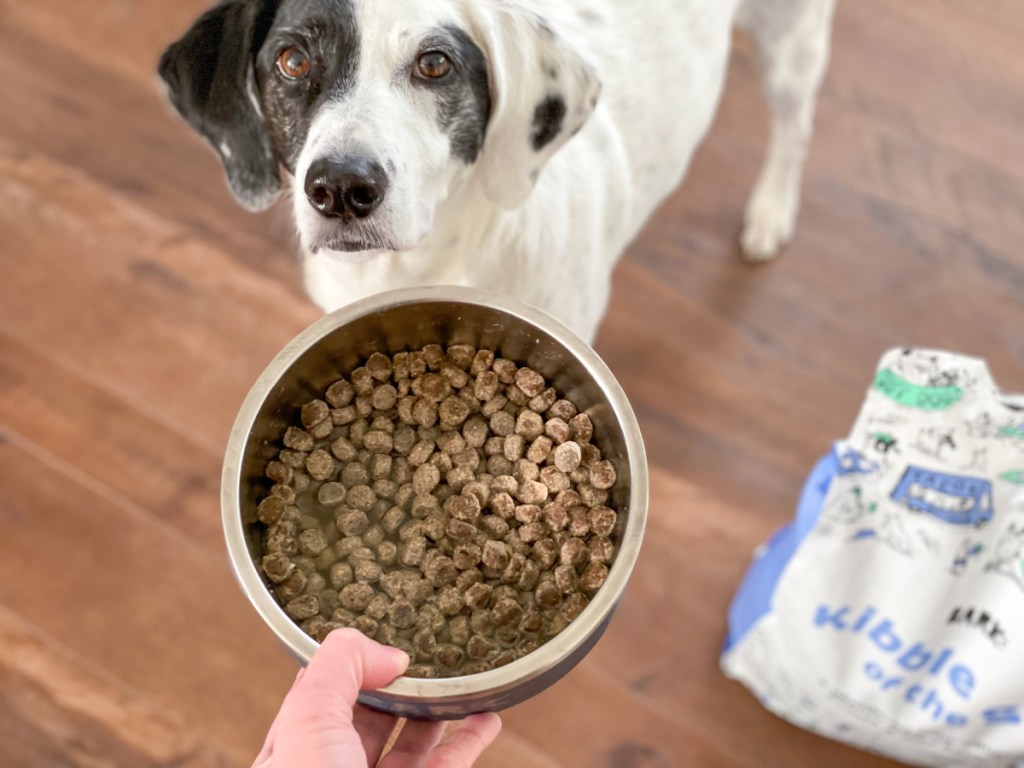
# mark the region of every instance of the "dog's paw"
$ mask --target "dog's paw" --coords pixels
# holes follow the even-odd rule
[[[766,194],[759,190],[753,194],[746,209],[740,239],[741,250],[745,259],[752,262],[768,261],[776,257],[784,246],[792,239],[797,215],[798,201],[795,196],[775,194]]]

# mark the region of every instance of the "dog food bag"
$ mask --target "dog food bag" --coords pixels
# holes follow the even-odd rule
[[[775,714],[817,733],[917,766],[1024,766],[1024,397],[1001,394],[982,360],[934,350],[898,349],[884,354],[851,433],[815,466],[804,488],[795,520],[757,551],[729,610],[729,631],[721,662],[725,674],[742,682]]]

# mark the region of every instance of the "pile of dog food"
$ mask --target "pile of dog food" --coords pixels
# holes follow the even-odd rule
[[[262,570],[280,604],[305,632],[320,641],[335,627],[354,627],[377,641],[404,649],[412,659],[408,676],[441,677],[471,674],[504,665],[538,648],[576,618],[603,584],[616,550],[616,512],[607,504],[617,473],[593,442],[593,423],[532,369],[466,345],[430,346],[389,356],[378,353],[301,408],[300,421],[282,435],[283,448],[265,472],[274,484],[255,512],[263,528]]]

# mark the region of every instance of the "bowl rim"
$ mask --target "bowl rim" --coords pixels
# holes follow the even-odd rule
[[[634,568],[646,525],[648,498],[648,470],[643,442],[633,409],[610,369],[590,346],[558,320],[536,308],[506,296],[460,286],[437,286],[392,290],[349,304],[315,321],[286,344],[268,364],[248,392],[234,422],[226,448],[221,481],[222,524],[231,565],[239,585],[268,627],[305,665],[320,645],[289,618],[265,585],[248,550],[241,515],[241,481],[242,461],[257,414],[275,386],[292,365],[326,336],[357,319],[405,305],[449,303],[474,305],[510,315],[544,332],[576,358],[601,390],[623,434],[630,474],[627,523],[606,581],[576,619],[536,650],[502,667],[469,675],[440,678],[401,677],[375,692],[404,700],[460,700],[476,694],[505,690],[550,671],[587,641],[591,634],[602,626],[618,602]]]

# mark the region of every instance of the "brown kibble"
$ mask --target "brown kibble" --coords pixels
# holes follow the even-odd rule
[[[590,543],[588,549],[590,562],[598,562],[606,564],[610,563],[614,556],[615,547],[609,538],[595,538]]]
[[[495,361],[495,356],[493,352],[485,349],[477,351],[470,365],[469,372],[473,375],[478,375],[489,370]]]
[[[514,380],[517,387],[531,398],[541,394],[544,391],[546,384],[543,376],[530,368],[524,367],[516,371]]]
[[[391,624],[398,629],[408,629],[415,625],[417,617],[417,613],[413,605],[408,599],[402,598],[397,598],[391,605],[389,611],[389,619]]]
[[[303,595],[290,600],[284,607],[287,614],[294,620],[300,620],[310,618],[319,614],[320,606],[318,598],[314,595]]]
[[[350,377],[354,391],[357,396],[365,396],[370,394],[374,385],[374,380],[370,373],[366,368],[361,366],[356,368],[351,372]]]
[[[484,533],[491,538],[501,540],[509,533],[509,525],[507,521],[496,514],[488,514],[483,516],[480,522],[480,526]]]
[[[283,498],[275,495],[266,497],[257,507],[257,515],[259,520],[267,525],[271,525],[277,522],[281,517],[285,509],[288,505]]]
[[[557,398],[557,394],[554,388],[549,387],[530,399],[526,406],[531,410],[539,414],[543,414],[553,405]]]
[[[513,361],[501,358],[496,358],[492,365],[492,369],[497,375],[501,383],[506,384],[512,384],[515,380],[517,366]]]
[[[433,588],[429,582],[425,579],[419,578],[414,578],[406,580],[402,584],[402,593],[413,605],[418,607],[422,605],[433,596],[434,592]]]
[[[568,594],[574,592],[577,587],[577,573],[573,565],[563,564],[555,567],[554,580],[555,586],[564,594]]]
[[[541,504],[548,499],[548,489],[544,484],[535,480],[528,480],[521,483],[517,490],[516,498],[524,504],[537,505]]]
[[[276,483],[288,484],[291,480],[294,473],[292,468],[279,461],[270,461],[266,469],[265,475]]]
[[[481,548],[474,544],[461,544],[454,547],[452,558],[454,564],[458,570],[463,571],[477,567],[481,560],[482,552]]]
[[[490,425],[492,432],[499,436],[506,437],[510,435],[515,431],[516,421],[514,417],[504,411],[499,411],[490,418]]]
[[[422,561],[427,549],[427,544],[424,538],[420,537],[416,537],[405,541],[399,546],[399,559],[402,564],[411,567],[418,566]]]
[[[306,432],[294,427],[289,427],[286,431],[283,440],[285,446],[296,451],[308,452],[312,450],[314,446],[314,439]]]
[[[510,520],[514,515],[516,503],[508,493],[501,492],[494,495],[489,502],[489,506],[493,513],[505,520]]]
[[[454,344],[449,346],[448,345],[446,357],[448,363],[453,366],[463,371],[469,370],[477,354],[476,349],[470,345],[464,344]]]
[[[555,496],[563,491],[570,489],[571,485],[570,481],[567,475],[555,466],[548,466],[541,469],[540,476],[540,480],[548,489],[550,496]]]
[[[276,584],[286,581],[295,569],[294,563],[285,555],[281,553],[273,553],[265,556],[262,560],[262,567],[264,572],[270,581]]]
[[[455,644],[439,644],[436,649],[433,657],[436,664],[444,669],[454,670],[461,664],[465,655],[463,650]]]
[[[617,520],[617,515],[613,510],[605,506],[597,506],[590,510],[589,515],[589,521],[591,530],[597,535],[603,537],[610,536],[614,530]]]
[[[365,583],[352,583],[342,588],[339,594],[342,605],[345,608],[352,611],[363,611],[369,605],[376,593],[373,587]]]
[[[508,403],[507,398],[503,395],[499,394],[484,402],[481,408],[481,415],[485,418],[489,419],[495,414],[504,410]]]
[[[590,482],[593,487],[599,489],[609,489],[615,484],[616,478],[616,471],[610,461],[604,460],[592,464],[590,468]]]
[[[534,593],[535,599],[538,606],[549,609],[558,607],[562,601],[562,591],[554,582],[548,581],[539,583]]]
[[[513,477],[517,483],[517,487],[524,482],[533,481],[538,481],[540,473],[538,465],[530,460],[524,458],[515,462],[512,472]]]
[[[398,396],[396,388],[390,384],[385,383],[376,386],[370,396],[372,406],[375,410],[382,411],[386,411],[395,406]]]
[[[438,592],[435,601],[438,608],[444,617],[451,617],[456,615],[461,611],[465,604],[462,593],[455,586],[450,586],[442,589]]]
[[[555,401],[549,409],[547,414],[549,418],[558,418],[565,422],[569,422],[573,417],[577,415],[577,409],[574,404],[564,399],[560,399]]]
[[[526,453],[526,459],[537,464],[542,464],[548,457],[552,450],[552,443],[551,439],[545,436],[541,435],[533,441]]]
[[[341,408],[350,405],[355,395],[352,385],[347,381],[343,379],[337,381],[328,388],[325,394],[326,399],[332,408]]]
[[[328,545],[325,537],[322,531],[318,529],[308,529],[301,532],[297,538],[297,544],[300,553],[313,556],[320,554]]]
[[[470,523],[453,518],[449,520],[446,526],[446,533],[453,541],[460,542],[465,542],[470,540],[476,534],[477,530],[475,526]]]
[[[522,436],[517,434],[513,434],[503,439],[503,454],[506,459],[512,463],[524,457],[526,446],[526,439]]]
[[[466,448],[466,443],[462,435],[456,431],[444,431],[437,439],[436,443],[439,450],[449,456],[453,456],[465,450]]]
[[[369,560],[358,560],[353,565],[353,573],[356,581],[360,583],[374,583],[378,581],[383,574],[382,567],[376,562]]]
[[[492,371],[484,371],[478,375],[474,383],[473,395],[481,402],[486,402],[494,398],[498,391],[500,385],[497,374]]]
[[[578,485],[580,499],[582,504],[588,507],[594,507],[606,505],[609,497],[608,490],[598,489],[584,483]]]
[[[354,573],[351,565],[343,562],[336,562],[330,567],[329,574],[329,578],[331,586],[339,590],[354,581]]]
[[[546,538],[538,541],[533,545],[533,558],[541,568],[547,570],[551,568],[557,560],[559,555],[559,545],[553,538]]]
[[[352,461],[356,457],[357,453],[356,449],[347,438],[342,436],[333,441],[330,446],[331,452],[340,462],[345,463]]]
[[[432,558],[432,559],[424,564],[423,571],[425,577],[433,587],[438,588],[453,585],[458,575],[458,571],[450,558],[443,556]]]
[[[351,462],[343,466],[340,476],[340,481],[346,488],[350,489],[360,485],[366,485],[370,482],[369,471],[365,466],[357,462]]]
[[[327,480],[330,476],[334,474],[336,466],[334,460],[328,452],[321,449],[317,449],[310,454],[306,461],[306,469],[309,475],[314,479],[320,481]]]
[[[307,454],[303,452],[285,448],[279,452],[279,458],[282,463],[294,470],[303,468]]]
[[[356,510],[363,512],[369,512],[377,501],[376,495],[370,486],[366,485],[358,485],[348,489],[346,497],[346,505]]]
[[[373,379],[377,381],[387,381],[392,375],[393,368],[391,359],[387,356],[379,352],[372,353],[364,366]]]
[[[332,409],[331,414],[331,421],[334,426],[346,426],[352,424],[359,416],[355,406],[350,405],[340,408]]]
[[[520,410],[524,410],[530,398],[520,389],[516,385],[511,385],[505,388],[505,394],[511,406],[505,409],[513,415],[517,414]]]
[[[447,378],[440,374],[436,373],[429,373],[414,382],[413,391],[417,391],[416,381],[418,384],[418,392],[424,400],[436,404],[441,402],[450,395],[452,391],[452,387]]]
[[[378,430],[369,430],[363,438],[363,446],[369,451],[374,454],[389,454],[393,447],[393,439],[391,435],[386,432]]]
[[[496,648],[494,642],[480,634],[475,634],[469,640],[466,647],[466,652],[469,657],[473,659],[480,660],[486,659]]]
[[[490,488],[487,484],[478,480],[467,482],[462,488],[460,492],[464,495],[471,495],[475,497],[481,508],[486,507],[489,502],[491,493]]]
[[[580,588],[587,592],[594,593],[604,584],[607,578],[609,571],[608,567],[602,563],[591,562],[586,568],[580,580]]]
[[[567,539],[561,546],[560,550],[559,561],[561,565],[567,565],[575,569],[580,567],[587,561],[588,553],[587,544],[581,539],[576,537],[572,537]]]
[[[317,499],[319,503],[328,506],[336,506],[345,500],[346,490],[343,484],[336,482],[326,482],[317,490]]]
[[[519,414],[514,428],[515,434],[520,435],[527,441],[533,441],[543,435],[544,429],[544,423],[540,415],[532,411],[524,410]]]
[[[465,402],[461,398],[449,396],[443,400],[438,408],[438,412],[441,426],[444,429],[453,429],[457,428],[463,424],[470,414],[469,408]]]
[[[453,518],[471,523],[475,523],[480,518],[481,508],[479,501],[476,497],[470,494],[464,495],[460,494],[449,497],[443,504],[444,510]]]
[[[578,443],[574,441],[567,441],[557,446],[553,452],[555,467],[560,471],[567,474],[578,468],[582,459],[582,452]]]
[[[328,404],[322,400],[315,399],[302,406],[300,416],[301,423],[308,430],[328,419],[330,410]]]
[[[346,537],[359,536],[369,528],[369,521],[368,517],[364,511],[351,509],[339,515],[336,524],[339,531]],[[362,546],[361,540],[359,545]]]
[[[489,541],[484,544],[482,552],[482,561],[485,566],[496,571],[501,571],[507,566],[512,554],[507,544],[495,541]]]
[[[567,596],[561,607],[561,614],[565,620],[570,622],[576,619],[589,602],[586,596],[577,592]]]
[[[419,495],[429,495],[440,482],[441,474],[437,467],[429,463],[424,463],[417,467],[413,474],[412,483],[414,492]]]
[[[436,403],[424,398],[420,398],[413,406],[412,413],[415,423],[422,427],[430,427],[437,423],[438,415],[438,411]]]
[[[413,447],[409,453],[408,458],[409,465],[413,467],[418,467],[428,461],[435,451],[435,447],[434,443],[424,440],[420,440]]]
[[[583,505],[574,507],[569,509],[570,519],[568,530],[570,535],[581,539],[590,533],[590,526],[589,509]]]
[[[466,386],[469,380],[468,374],[463,370],[446,362],[441,368],[441,375],[445,377],[449,384],[454,389],[460,389]]]
[[[529,544],[538,541],[544,537],[546,532],[544,524],[540,522],[534,522],[523,525],[518,529],[519,537],[523,542]]]
[[[586,443],[593,437],[593,425],[589,416],[583,412],[570,419],[569,424],[574,440],[580,443]]]

